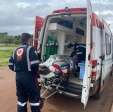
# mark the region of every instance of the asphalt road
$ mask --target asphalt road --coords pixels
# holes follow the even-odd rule
[[[72,98],[65,96],[59,95],[55,95],[49,99],[49,100],[45,102],[44,107],[42,111],[43,112],[110,112],[112,103],[113,101],[113,79],[112,77],[108,84],[104,90],[104,91],[100,99],[101,100],[95,100],[91,98],[89,100],[86,110],[83,109],[83,105],[80,103],[80,99]],[[12,72],[7,69],[9,68],[0,68],[0,112],[16,112],[16,103],[15,86],[15,74]]]

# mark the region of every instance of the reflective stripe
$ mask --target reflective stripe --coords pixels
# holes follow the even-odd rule
[[[8,63],[9,66],[14,64],[12,63]]]
[[[82,47],[85,48],[87,47],[83,45],[78,45],[76,48]]]
[[[31,71],[31,67],[30,62],[29,55],[31,47],[32,46],[28,46],[27,51],[27,56],[26,54],[27,58],[28,71]]]
[[[31,65],[36,64],[37,64],[41,61],[38,60],[34,60],[36,61],[31,61]]]
[[[13,60],[14,58],[14,57],[16,49],[14,49],[13,54]]]
[[[20,106],[24,107],[27,103],[28,102],[24,102],[24,103],[18,101],[17,104]]]
[[[82,54],[82,52],[77,52],[79,53],[75,53],[78,54]]]
[[[40,106],[40,103],[30,103],[31,106]]]

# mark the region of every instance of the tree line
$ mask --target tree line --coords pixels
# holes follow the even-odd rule
[[[20,44],[20,35],[12,36],[14,35],[8,35],[8,33],[6,32],[4,33],[0,33],[0,44]]]

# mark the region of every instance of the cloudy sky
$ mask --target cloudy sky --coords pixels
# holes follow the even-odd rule
[[[28,32],[32,33],[33,32],[34,24],[34,20],[36,15],[42,16],[44,17],[48,14],[52,12],[54,10],[60,8],[64,8],[65,6],[72,7],[85,7],[86,5],[86,0],[0,0],[0,32],[7,32],[10,34],[19,34],[23,32]],[[113,32],[113,0],[91,0],[92,5],[93,9],[96,13],[102,17],[109,23],[112,30]]]

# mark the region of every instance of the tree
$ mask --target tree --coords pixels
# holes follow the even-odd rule
[[[7,34],[9,33],[4,32],[6,33],[0,33],[0,43],[5,44],[20,44],[20,35],[15,36],[9,35]]]

